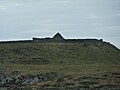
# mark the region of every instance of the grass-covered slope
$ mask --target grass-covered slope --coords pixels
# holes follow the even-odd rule
[[[34,75],[49,72],[57,72],[58,76],[54,79],[56,80],[50,81],[42,82],[35,84],[35,87],[42,87],[46,85],[48,87],[65,87],[71,85],[75,86],[78,85],[89,85],[93,86],[98,85],[120,85],[120,50],[113,45],[109,43],[103,42],[91,42],[71,43],[52,43],[31,42],[33,41],[29,42],[20,42],[4,43],[0,43],[0,69],[5,69],[5,75],[10,76],[12,71],[16,70],[21,72],[21,74],[25,75],[30,74]]]
[[[46,64],[50,63],[59,64],[68,64],[91,63],[98,63],[96,62],[103,63],[119,63],[120,61],[120,50],[115,47],[112,45],[108,43],[102,42],[100,45],[96,43],[18,43],[4,44],[6,43],[0,44],[0,61],[3,62],[10,61],[16,63],[20,63],[25,64],[28,60],[28,64]]]

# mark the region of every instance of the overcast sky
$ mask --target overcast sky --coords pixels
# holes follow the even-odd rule
[[[60,32],[66,38],[93,38],[104,39],[104,40],[113,44],[119,48],[120,48],[120,0],[0,0],[0,40],[9,40],[28,39],[32,39],[32,37],[44,37],[48,36],[52,37],[56,32]]]

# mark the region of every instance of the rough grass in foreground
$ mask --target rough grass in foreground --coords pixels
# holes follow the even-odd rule
[[[89,74],[93,75],[91,74],[102,74],[108,72],[120,72],[120,64],[100,64],[102,63],[98,64],[100,63],[92,64],[76,64],[66,65],[68,64],[63,65],[59,64],[55,65],[56,64],[39,65],[31,65],[17,64],[7,63],[3,63],[1,64],[0,62],[0,67],[4,68],[6,72],[4,72],[8,75],[12,74],[11,73],[11,71],[17,70],[21,72],[23,74],[32,74],[34,75],[38,73],[42,73],[47,72],[54,71],[61,75],[65,75],[69,74],[74,75]]]

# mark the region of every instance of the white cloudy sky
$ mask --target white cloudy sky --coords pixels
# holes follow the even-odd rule
[[[0,0],[0,40],[11,40],[26,39],[30,39],[34,36],[39,37],[52,36],[57,32],[61,32],[64,36],[66,38],[101,38],[115,45],[120,48],[120,0]]]

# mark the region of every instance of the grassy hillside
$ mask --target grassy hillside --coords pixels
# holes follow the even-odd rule
[[[5,70],[5,75],[10,76],[11,76],[11,72],[15,70],[20,71],[22,75],[28,75],[30,74],[35,75],[39,73],[53,72],[57,72],[58,76],[55,80],[51,81],[42,82],[35,84],[35,87],[65,87],[71,85],[88,85],[92,86],[99,85],[120,85],[120,50],[118,49],[114,46],[109,43],[103,42],[98,42],[92,43],[94,42],[74,43],[44,43],[26,42],[28,43],[23,42],[19,42],[15,43],[16,42],[12,43],[0,43],[0,68],[6,69]]]
[[[116,68],[119,68],[120,62],[120,50],[118,49],[114,46],[110,44],[105,42],[99,43],[56,43],[35,43],[29,42],[31,43],[1,43],[0,46],[0,67],[8,69],[8,71],[15,69],[20,70],[25,73],[39,72],[52,71],[57,71],[61,73],[74,73],[72,74],[79,73],[91,73],[99,71],[107,70],[107,71],[111,70],[115,71],[120,71],[120,70]]]
[[[25,60],[27,61],[28,59],[31,60],[31,64],[33,59],[33,63],[34,65],[34,61],[40,60],[44,62],[45,59],[46,63],[65,64],[69,64],[78,63],[76,64],[83,63],[94,63],[98,62],[105,63],[116,63],[120,62],[120,50],[113,46],[113,45],[103,42],[100,46],[95,43],[22,43],[0,44],[0,61],[4,61],[2,62],[9,61],[20,61]]]

